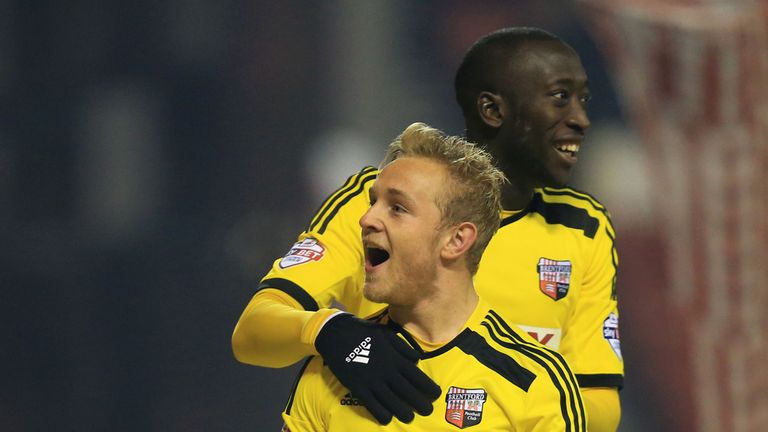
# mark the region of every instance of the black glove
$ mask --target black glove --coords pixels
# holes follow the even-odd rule
[[[432,403],[441,393],[440,388],[415,365],[420,355],[397,335],[392,329],[382,325],[360,319],[346,313],[334,316],[323,325],[315,341],[315,346],[329,368],[354,397],[360,400],[380,424],[389,424],[393,415],[403,422],[409,423],[414,417],[413,409],[423,416],[432,413]]]

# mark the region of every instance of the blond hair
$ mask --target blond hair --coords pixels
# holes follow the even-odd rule
[[[442,214],[442,227],[457,225],[463,222],[472,222],[479,232],[476,240],[467,253],[467,262],[471,274],[476,274],[482,254],[493,235],[499,227],[499,217],[501,209],[501,186],[506,180],[504,174],[494,166],[491,155],[479,147],[457,136],[447,136],[442,132],[423,123],[414,123],[409,126],[389,145],[387,153],[380,166],[382,168],[400,157],[422,157],[441,163],[447,167],[452,183],[444,187],[445,191],[436,203]]]

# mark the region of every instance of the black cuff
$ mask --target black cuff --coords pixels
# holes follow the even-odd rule
[[[620,374],[576,374],[576,376],[578,383],[581,388],[602,387],[613,387],[621,390],[623,387],[624,376]]]
[[[303,288],[291,281],[281,278],[273,278],[262,281],[256,292],[266,288],[270,288],[279,290],[287,294],[301,304],[305,311],[316,311],[320,309],[317,303]]]

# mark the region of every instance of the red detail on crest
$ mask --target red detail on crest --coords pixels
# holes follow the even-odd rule
[[[565,297],[569,291],[572,268],[571,262],[567,260],[561,261],[545,258],[540,258],[536,268],[539,275],[540,289],[544,294],[556,301]]]
[[[540,343],[544,345],[546,345],[553,336],[554,338],[554,334],[551,333],[543,334],[541,338],[539,336],[537,332],[530,332],[529,330],[528,334],[538,341]]]

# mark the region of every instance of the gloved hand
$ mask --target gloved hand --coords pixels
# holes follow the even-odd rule
[[[348,388],[353,396],[361,401],[380,424],[389,424],[393,415],[406,424],[414,419],[413,410],[424,416],[432,412],[432,403],[441,393],[440,388],[416,366],[419,354],[389,328],[385,326],[357,318],[350,314],[342,313],[330,318],[319,331],[314,345],[330,369],[344,386]]]

